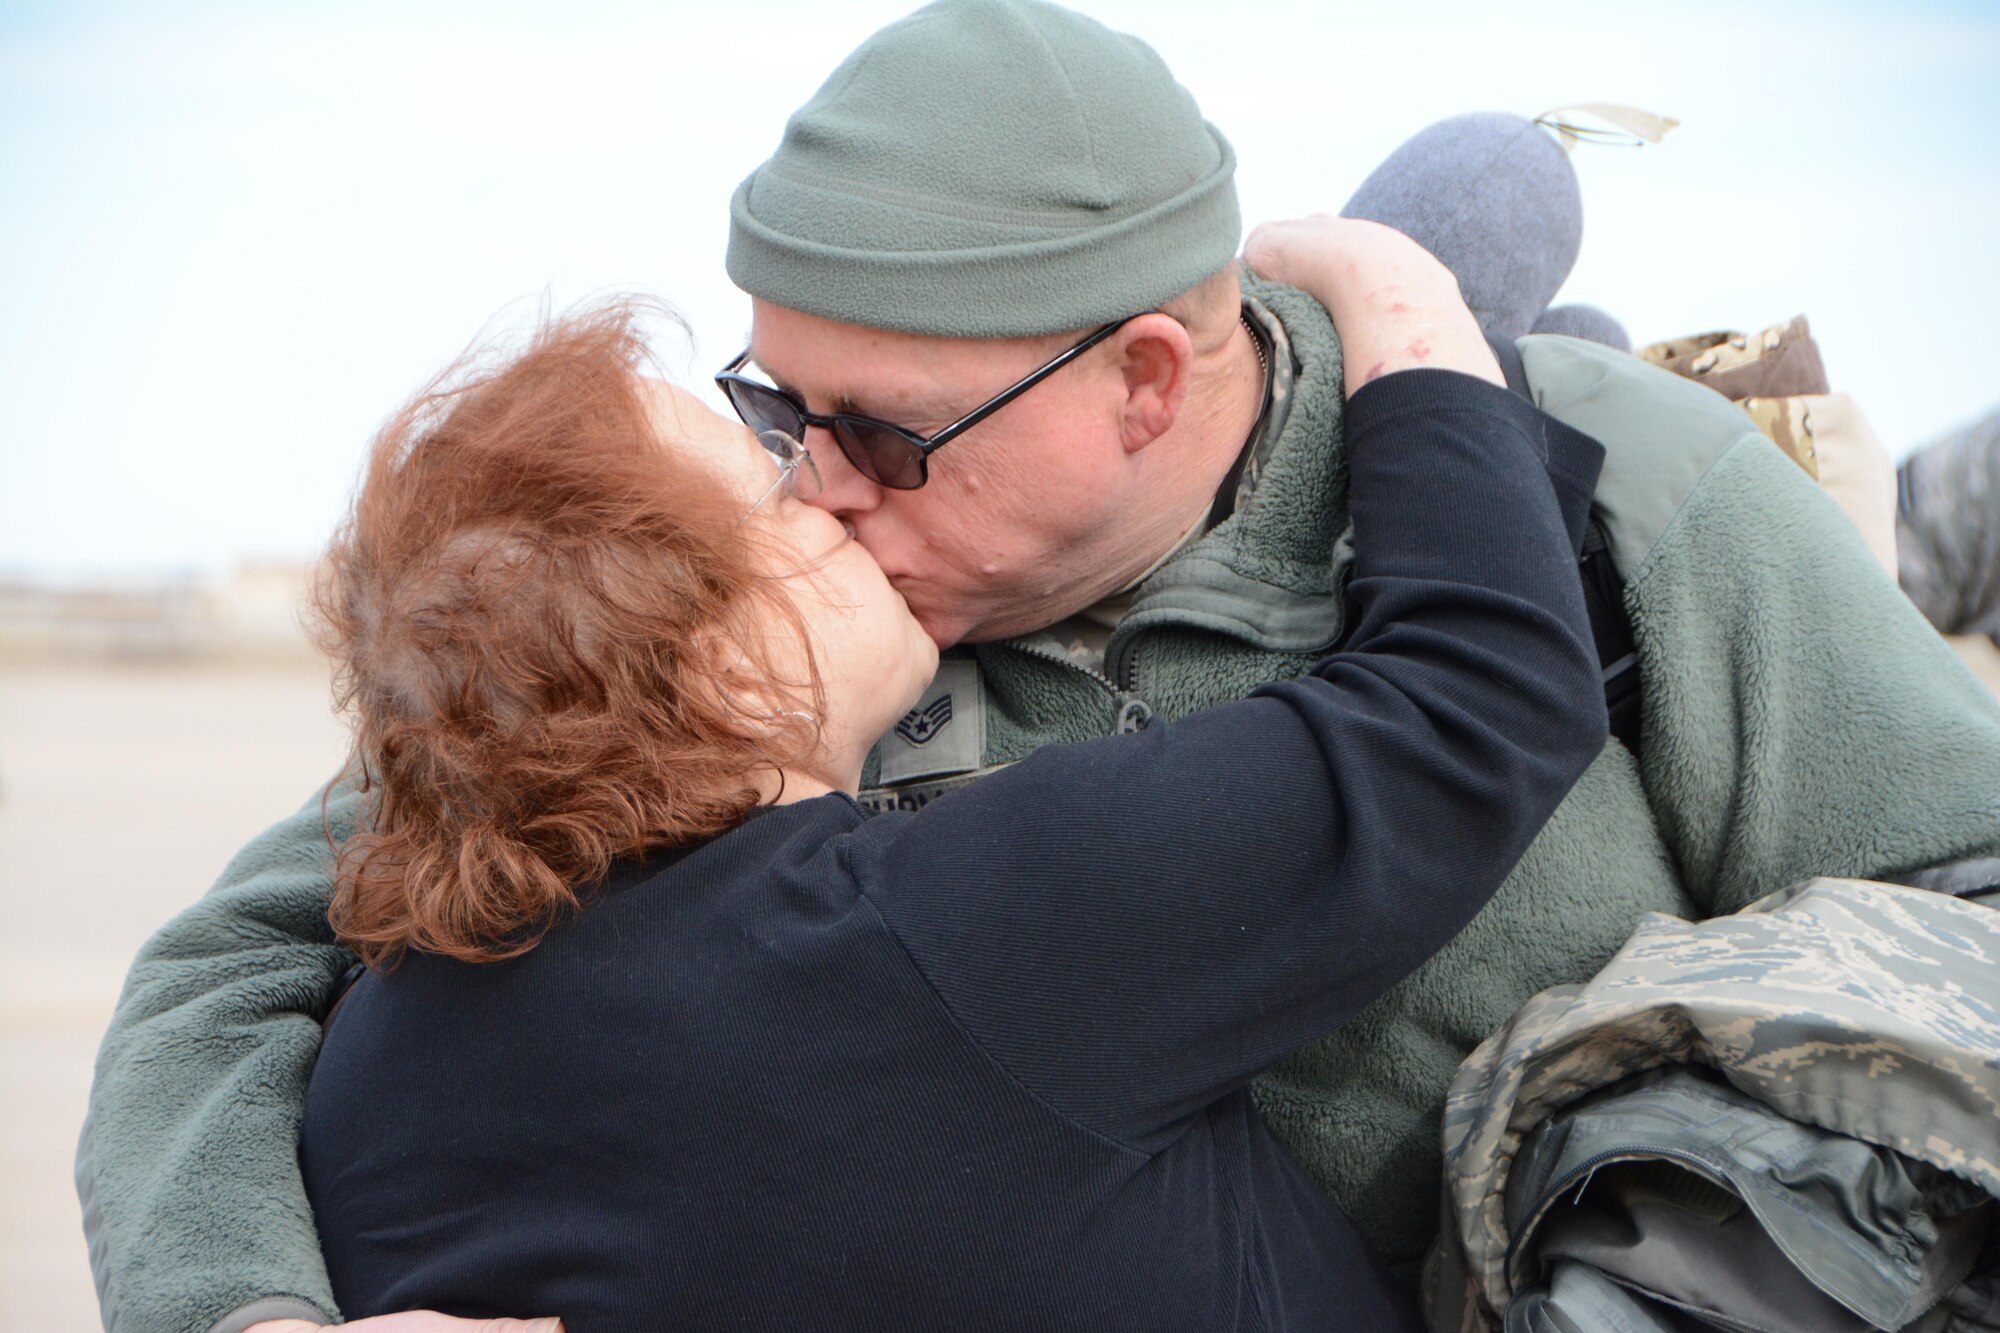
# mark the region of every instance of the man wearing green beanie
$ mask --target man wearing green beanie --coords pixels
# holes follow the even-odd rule
[[[928,435],[1095,328],[1137,314],[1099,348],[940,455],[931,486],[890,495],[812,433],[832,491],[827,503],[848,518],[940,643],[996,639],[1042,628],[1132,582],[1206,514],[1261,408],[1263,342],[1241,310],[1233,266],[1241,235],[1232,148],[1145,44],[1052,5],[944,3],[921,10],[866,41],[791,120],[779,150],[741,185],[732,201],[728,272],[754,299],[756,361],[747,370]],[[1092,450],[1067,398],[1117,369],[1155,408],[1121,424],[1120,451]],[[935,546],[930,528],[951,530],[962,553]],[[966,479],[983,488],[979,504],[963,504]],[[760,412],[748,393],[732,387],[739,409]],[[1182,400],[1200,403],[1187,421],[1174,417]],[[762,401],[787,427],[783,403]]]
[[[828,484],[821,502],[850,522],[942,644],[959,643],[916,715],[949,694],[953,726],[884,736],[870,777],[878,806],[918,805],[1052,740],[1080,739],[1181,715],[1307,667],[1341,633],[1347,570],[1339,348],[1322,307],[1299,290],[1236,272],[1230,148],[1148,47],[1080,15],[1032,0],[943,0],[877,33],[835,71],[733,198],[729,270],[755,307],[748,373],[784,396],[723,379],[746,419],[802,427],[851,411],[931,434],[1097,326],[1125,320],[1099,347],[935,454],[920,490],[884,485],[867,436],[842,420],[804,432]],[[1904,601],[1833,506],[1730,405],[1596,343],[1527,336],[1512,347],[1536,402],[1608,446],[1595,514],[1629,625],[1607,624],[1607,675],[1643,681],[1642,725],[1609,746],[1492,903],[1460,937],[1359,1021],[1273,1071],[1257,1089],[1261,1111],[1388,1264],[1411,1275],[1435,1226],[1439,1105],[1457,1062],[1536,992],[1591,977],[1649,910],[1691,918],[1726,913],[1815,873],[1900,878],[2000,848],[2000,711]],[[1310,225],[1266,230],[1250,243],[1262,270],[1315,286]]]
[[[1325,309],[1303,290],[1239,271],[1233,152],[1148,46],[1067,10],[1026,0],[943,0],[877,33],[835,71],[733,198],[729,272],[754,299],[753,345],[721,378],[740,413],[800,433],[827,483],[820,502],[851,524],[948,654],[930,694],[880,745],[864,779],[877,806],[916,806],[1043,745],[1139,729],[1305,671],[1343,634],[1350,571],[1340,348]],[[1595,514],[1643,685],[1643,736],[1610,743],[1486,909],[1448,947],[1351,1025],[1268,1074],[1256,1092],[1264,1116],[1384,1261],[1409,1276],[1436,1226],[1442,1094],[1464,1055],[1537,992],[1596,973],[1647,910],[1689,917],[1726,913],[1809,875],[1893,877],[2000,853],[2000,710],[1887,579],[1833,505],[1725,399],[1607,348],[1533,335],[1517,343],[1523,386],[1544,409],[1607,446]],[[321,1006],[347,964],[324,923],[329,870],[316,805],[249,846],[223,877],[229,919],[183,917],[147,947],[107,1037],[78,1168],[110,1327],[143,1327],[160,1291],[238,1331],[260,1316],[334,1309],[292,1154]],[[1328,256],[1304,224],[1252,239],[1259,263],[1308,287]]]

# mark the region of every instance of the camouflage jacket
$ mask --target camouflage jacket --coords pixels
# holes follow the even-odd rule
[[[1542,992],[1460,1066],[1444,1111],[1445,1229],[1425,1274],[1426,1319],[1433,1333],[1567,1329],[1754,1329],[1769,1333],[1888,1328],[1954,1333],[2000,1328],[2000,1124],[2000,912],[1939,893],[1854,880],[1814,879],[1728,916],[1697,924],[1652,914],[1596,979]]]

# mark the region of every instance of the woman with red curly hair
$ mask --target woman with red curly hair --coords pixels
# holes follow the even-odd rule
[[[797,440],[750,432],[639,373],[644,350],[625,306],[552,323],[518,357],[443,382],[397,417],[381,436],[318,593],[374,817],[341,851],[333,922],[369,966],[332,1018],[310,1092],[301,1159],[335,1290],[349,1317],[426,1307],[464,1316],[561,1314],[572,1333],[635,1328],[1401,1328],[1408,1320],[1343,1220],[1259,1120],[1246,1088],[1257,1071],[1344,1022],[1433,952],[1481,906],[1605,739],[1601,694],[1572,559],[1599,452],[1511,394],[1440,267],[1413,285],[1438,336],[1416,353],[1396,319],[1344,333],[1349,366],[1376,368],[1348,404],[1357,567],[1355,629],[1313,672],[1229,706],[1104,741],[1055,747],[916,811],[871,815],[852,799],[868,748],[925,690],[937,652],[867,553],[814,498],[815,465]]]
[[[797,443],[777,435],[759,442],[682,391],[639,374],[647,351],[635,328],[647,305],[622,301],[545,327],[523,354],[498,367],[463,366],[407,406],[377,439],[350,519],[331,545],[315,590],[320,642],[336,663],[338,704],[353,717],[360,777],[377,796],[375,825],[342,848],[331,917],[343,941],[371,966],[412,948],[474,963],[522,954],[619,859],[715,837],[763,805],[847,786],[834,761],[871,745],[936,671],[937,652],[841,522],[795,498],[816,471]],[[829,687],[844,705],[865,695],[871,706],[827,708]]]

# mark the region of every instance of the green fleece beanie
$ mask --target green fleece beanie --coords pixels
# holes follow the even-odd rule
[[[941,0],[873,34],[790,120],[777,151],[734,194],[727,268],[732,280],[756,298],[842,322],[939,336],[1008,337],[1080,329],[1157,307],[1225,267],[1237,252],[1241,225],[1233,178],[1235,154],[1149,46],[1068,10],[1034,0]]]

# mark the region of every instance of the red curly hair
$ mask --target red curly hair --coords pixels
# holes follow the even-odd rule
[[[739,498],[710,468],[659,438],[641,369],[649,355],[638,326],[655,308],[627,298],[544,323],[522,352],[469,354],[401,410],[375,439],[351,514],[329,548],[313,592],[317,639],[336,664],[336,703],[352,715],[354,779],[375,797],[372,822],[340,848],[330,919],[341,940],[371,966],[390,964],[406,947],[479,962],[525,953],[618,859],[712,835],[736,825],[760,799],[760,776],[807,753],[815,740],[804,723],[821,710],[819,680],[785,681],[773,670],[765,627],[774,608],[805,638],[794,608],[759,567]],[[746,725],[743,662],[764,701]],[[800,705],[772,712],[772,697]]]

